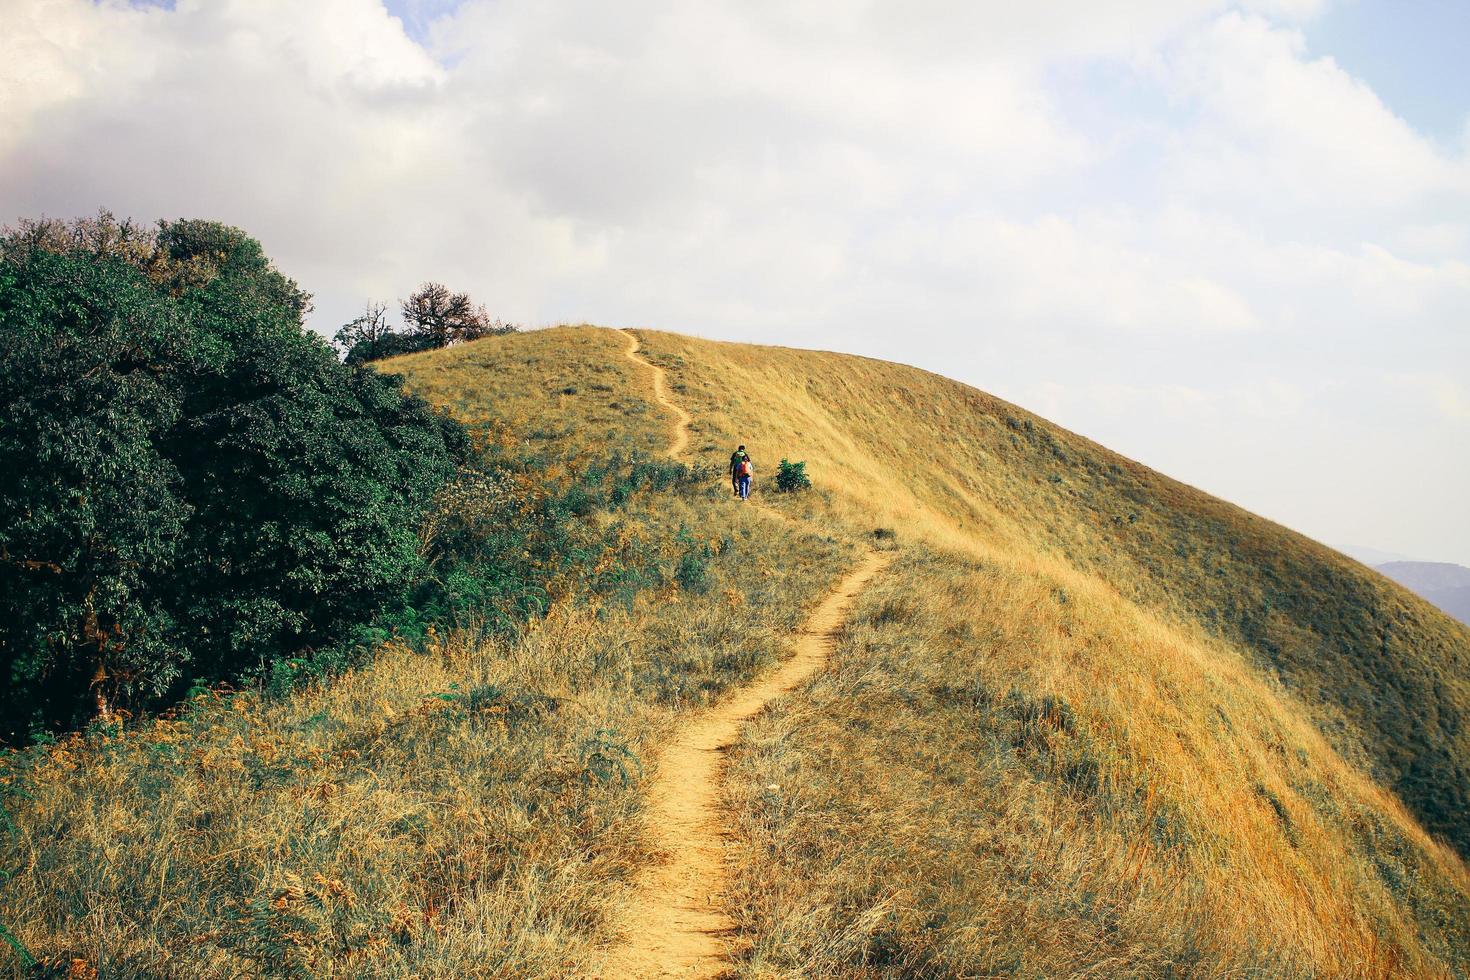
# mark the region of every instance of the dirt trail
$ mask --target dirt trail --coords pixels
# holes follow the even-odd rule
[[[676,415],[674,436],[666,451],[667,455],[676,458],[687,450],[690,440],[690,426],[693,420],[692,415],[681,406],[667,396],[667,377],[665,369],[645,359],[640,353],[641,343],[638,337],[629,330],[618,328],[629,339],[629,345],[624,353],[628,359],[652,371],[652,385],[655,402]],[[788,522],[793,520],[789,515],[763,501],[760,486],[753,489],[749,504],[773,517]]]
[[[656,402],[676,415],[676,422],[673,439],[665,452],[670,456],[675,458],[687,449],[690,439],[689,428],[693,420],[691,414],[670,399],[667,394],[666,370],[644,358],[639,352],[641,345],[636,335],[626,330],[619,330],[629,339],[629,345],[624,354],[630,360],[649,369],[652,373],[653,394]]]
[[[890,555],[871,551],[815,609],[796,637],[796,654],[772,673],[739,690],[721,704],[698,714],[662,751],[650,795],[649,823],[659,848],[670,856],[668,863],[650,869],[626,920],[629,943],[611,956],[603,975],[610,978],[661,977],[714,978],[728,971],[726,938],[733,930],[733,922],[722,908],[727,874],[723,849],[727,833],[719,808],[719,784],[727,748],[736,741],[742,724],[760,712],[770,701],[795,688],[819,670],[827,660],[837,633],[855,596],[890,561]]]
[[[669,856],[666,863],[649,866],[624,916],[625,944],[612,952],[601,976],[609,978],[717,978],[730,972],[728,939],[735,927],[724,906],[728,872],[724,851],[728,833],[720,807],[720,786],[727,750],[738,738],[741,726],[775,699],[797,687],[824,666],[852,601],[870,580],[889,563],[892,555],[871,552],[821,601],[796,635],[794,656],[770,674],[734,692],[721,704],[696,714],[661,751],[649,795],[648,825],[658,850]],[[638,337],[624,330],[631,341],[625,356],[652,369],[655,399],[679,418],[668,455],[676,456],[688,447],[691,415],[667,397],[665,372],[640,356]]]

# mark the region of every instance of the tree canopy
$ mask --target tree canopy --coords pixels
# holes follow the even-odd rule
[[[310,297],[272,266],[259,244],[237,229],[202,221],[162,222],[152,231],[106,216],[86,222],[32,222],[0,234],[0,677],[0,739],[172,694],[193,679],[224,679],[300,651],[335,643],[406,587],[416,572],[419,519],[468,449],[462,429],[401,389],[399,379],[342,365],[327,345],[302,325]]]
[[[333,341],[344,352],[346,364],[356,365],[401,354],[440,348],[489,336],[518,332],[519,328],[499,319],[493,319],[483,305],[476,306],[467,293],[456,293],[438,282],[426,282],[399,305],[406,329],[396,331],[387,320],[386,307],[383,303],[368,303],[363,314],[343,325]]]

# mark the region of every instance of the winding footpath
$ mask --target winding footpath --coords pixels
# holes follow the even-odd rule
[[[691,414],[681,406],[672,401],[667,394],[667,379],[665,370],[644,358],[640,352],[640,342],[636,335],[626,330],[618,330],[628,338],[629,345],[624,354],[628,359],[652,371],[652,386],[655,401],[675,415],[676,421],[673,438],[665,453],[671,457],[677,457],[687,449],[690,439],[690,426],[693,420]]]
[[[625,944],[612,951],[602,976],[609,978],[714,978],[729,974],[729,938],[736,929],[724,906],[728,873],[724,849],[729,833],[720,804],[720,786],[727,750],[738,739],[740,728],[776,698],[795,689],[824,667],[853,600],[890,559],[889,555],[872,551],[821,601],[795,637],[795,655],[774,672],[732,692],[724,702],[696,714],[661,751],[649,795],[648,828],[659,850],[668,855],[668,862],[648,867],[625,914]],[[631,342],[626,357],[652,370],[654,398],[679,419],[668,453],[674,457],[688,448],[690,414],[667,398],[665,371],[641,357],[637,336],[625,331]]]

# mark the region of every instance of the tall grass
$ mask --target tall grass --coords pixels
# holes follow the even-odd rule
[[[744,819],[732,865],[740,875],[734,902],[754,943],[741,969],[744,976],[1455,976],[1470,970],[1470,880],[1454,853],[1426,837],[1396,800],[1340,758],[1281,692],[1227,652],[1192,642],[1101,586],[1057,566],[973,560],[911,547],[898,567],[862,597],[833,663],[802,704],[783,706],[753,726],[734,764],[730,805]]]
[[[985,393],[910,367],[838,354],[718,343],[644,330],[645,351],[664,365],[699,424],[693,443],[711,463],[734,440],[748,445],[759,466],[789,454],[805,458],[818,484],[829,492],[836,512],[857,526],[893,524],[933,545],[978,555],[1052,556],[1187,630],[1221,639],[1263,671],[1287,684],[1343,754],[1360,761],[1399,794],[1420,821],[1470,855],[1470,727],[1459,722],[1470,715],[1470,630],[1391,581],[1318,543],[1152,471]]]
[[[866,599],[836,673],[816,686],[811,704],[776,713],[754,731],[730,804],[748,818],[736,864],[750,975],[1233,975],[1243,972],[1354,976],[1465,973],[1470,895],[1461,858],[1421,830],[1421,819],[1464,846],[1463,765],[1470,734],[1452,722],[1470,708],[1470,633],[1415,598],[1323,546],[1164,477],[980,392],[907,367],[840,355],[715,343],[643,330],[644,351],[664,366],[696,419],[695,451],[715,462],[730,443],[744,442],[759,464],[789,454],[806,458],[818,491],[788,506],[854,527],[896,527],[910,561]]]
[[[598,541],[544,615],[509,633],[434,631],[420,644],[388,643],[365,668],[287,692],[205,693],[170,717],[92,733],[0,761],[0,926],[49,972],[118,976],[599,976],[635,868],[654,859],[640,822],[653,751],[695,707],[780,660],[805,611],[868,544],[900,551],[898,564],[861,597],[829,672],[750,726],[728,780],[740,972],[748,976],[1467,976],[1470,888],[1461,859],[1425,832],[1392,792],[1415,757],[1464,759],[1464,740],[1438,723],[1463,702],[1465,633],[1399,590],[1306,540],[1166,479],[978,392],[901,366],[832,355],[716,344],[643,331],[644,350],[670,370],[671,393],[695,414],[691,463],[719,473],[734,443],[745,442],[764,474],[783,456],[807,460],[813,491],[758,495],[791,521],[733,503],[717,476],[675,480],[664,464],[623,465],[667,445],[668,423],[617,333],[577,327],[492,339],[381,364],[476,427],[481,448],[561,499]],[[1417,735],[1389,717],[1394,697],[1445,708]],[[0,963],[17,977],[33,971],[0,945]],[[1359,704],[1368,681],[1393,693]]]
[[[802,609],[849,558],[845,547],[717,501],[727,512],[699,592],[679,587],[674,574],[688,543],[678,536],[716,502],[649,493],[622,512],[630,533],[663,541],[658,576],[627,605],[616,594],[563,602],[514,639],[469,644],[456,634],[434,639],[421,651],[390,644],[364,669],[275,698],[256,691],[200,695],[172,717],[118,731],[95,731],[2,764],[16,829],[0,841],[0,865],[13,876],[0,887],[0,919],[37,960],[119,976],[597,976],[604,951],[615,939],[612,913],[648,850],[639,818],[650,747],[668,734],[683,707],[704,702],[780,660]],[[802,558],[774,567],[763,557],[768,546]]]

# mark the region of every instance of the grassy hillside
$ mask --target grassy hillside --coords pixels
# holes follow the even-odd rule
[[[483,449],[579,515],[583,574],[567,581],[545,617],[493,642],[451,633],[416,647],[389,643],[360,671],[292,691],[204,695],[172,719],[98,731],[0,763],[0,928],[55,969],[118,975],[600,976],[636,866],[658,858],[641,823],[653,752],[686,712],[786,655],[792,629],[877,530],[898,561],[862,594],[828,672],[748,728],[728,778],[738,974],[751,977],[1042,976],[1470,976],[1470,878],[1460,857],[1423,827],[1464,843],[1468,632],[1413,596],[1306,539],[1172,481],[970,388],[910,368],[838,355],[723,344],[640,330],[646,355],[668,368],[672,395],[695,417],[688,475],[642,462],[668,444],[670,416],[650,401],[647,375],[624,357],[625,335],[583,327],[491,339],[387,362],[416,391],[474,424]],[[719,474],[735,441],[750,446],[766,511],[730,501]],[[817,488],[791,497],[762,493],[781,456],[806,460]]]
[[[701,705],[782,660],[805,609],[851,561],[852,546],[830,534],[731,507],[708,483],[635,458],[668,439],[618,335],[588,330],[515,337],[409,360],[431,398],[454,400],[492,455],[513,462],[527,492],[559,493],[584,520],[581,580],[565,583],[549,612],[508,637],[485,640],[474,630],[433,635],[422,645],[388,642],[364,667],[331,680],[290,689],[200,694],[172,716],[129,726],[99,726],[50,746],[0,756],[0,971],[13,976],[197,977],[282,976],[599,977],[633,870],[654,855],[640,822],[645,761],[690,706]]]
[[[695,443],[712,463],[731,440],[744,441],[769,470],[782,453],[806,458],[854,520],[902,523],[932,543],[971,551],[1055,557],[1198,637],[1219,638],[1279,681],[1314,713],[1340,750],[1364,761],[1433,830],[1466,855],[1470,847],[1470,630],[1414,595],[1320,544],[1139,465],[1005,402],[955,382],[905,366],[834,354],[716,343],[645,331],[649,353],[667,367],[700,426]]]
[[[566,327],[483,341],[447,350],[422,352],[381,362],[384,370],[405,374],[411,390],[470,425],[509,436],[529,457],[558,461],[589,460],[613,450],[655,456],[667,445],[670,416],[650,398],[647,373],[626,359],[627,338],[614,331],[588,327]]]
[[[898,529],[908,559],[859,620],[887,640],[882,657],[861,642],[843,649],[860,667],[855,688],[806,704],[771,716],[782,738],[753,742],[732,803],[749,820],[740,905],[753,946],[750,975],[844,973],[856,963],[883,972],[1069,974],[1110,964],[1134,974],[1264,969],[1301,974],[1464,970],[1470,942],[1470,890],[1460,858],[1431,839],[1373,775],[1399,792],[1437,832],[1462,832],[1465,744],[1453,711],[1467,704],[1467,633],[1421,601],[1316,543],[1162,476],[982,393],[911,368],[837,355],[722,344],[640,330],[646,354],[670,371],[671,392],[694,416],[692,456],[721,469],[733,443],[747,443],[768,478],[781,456],[808,460],[820,493],[773,504],[858,536],[878,526]],[[473,363],[471,349],[451,361],[395,361],[422,391]],[[536,339],[543,344],[615,347],[617,336],[566,330]],[[565,391],[598,361],[560,361],[544,392]],[[520,350],[484,347],[480,370],[509,371]],[[598,395],[579,406],[563,396],[560,411],[598,416]],[[966,810],[982,833],[969,841],[954,817]],[[826,790],[835,809],[800,823]],[[1441,705],[1426,717],[1403,709],[1401,701]],[[833,895],[854,886],[867,891],[855,905]]]
[[[669,731],[681,706],[700,701],[778,661],[802,603],[845,558],[824,543],[737,517],[727,525],[728,552],[710,563],[708,589],[696,595],[670,584],[654,587],[633,603],[561,605],[534,629],[507,643],[467,646],[451,636],[420,650],[390,645],[367,668],[284,696],[252,693],[198,698],[176,717],[120,734],[99,731],[6,767],[4,804],[14,823],[0,850],[11,879],[0,886],[0,919],[35,958],[65,967],[76,961],[106,977],[373,976],[597,976],[632,869],[649,856],[640,827],[640,759]],[[690,502],[662,495],[631,506],[628,530],[672,545]],[[779,570],[736,559],[775,537],[785,548],[809,557]],[[14,976],[20,963],[0,949],[0,960]],[[738,648],[730,641],[737,618],[745,638]]]
[[[1470,966],[1470,884],[1455,856],[1426,837],[1395,799],[1342,759],[1283,694],[1221,644],[1193,642],[1107,588],[1054,564],[964,557],[912,546],[891,574],[862,598],[839,654],[803,702],[773,712],[752,728],[736,763],[731,809],[744,817],[739,851],[741,927],[755,939],[745,976],[1462,976]]]

